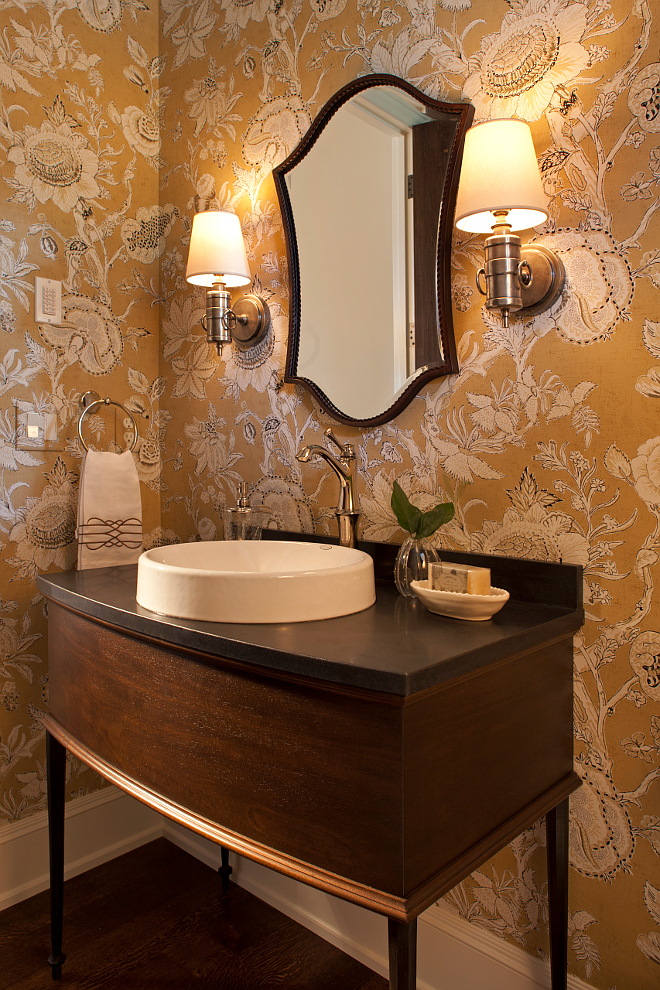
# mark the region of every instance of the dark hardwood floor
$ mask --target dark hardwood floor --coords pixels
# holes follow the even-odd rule
[[[387,981],[234,884],[224,896],[218,874],[162,838],[66,882],[65,888],[64,949],[68,957],[63,967],[62,990],[96,990],[100,987],[127,990],[343,990],[387,990]],[[4,990],[37,990],[54,986],[47,962],[49,951],[49,894],[48,890],[0,913],[0,987]]]

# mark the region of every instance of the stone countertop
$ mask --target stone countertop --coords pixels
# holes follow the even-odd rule
[[[321,621],[281,624],[237,624],[194,621],[159,615],[141,607],[136,601],[137,565],[40,575],[37,585],[46,597],[56,603],[125,631],[175,648],[179,647],[264,668],[404,697],[416,693],[505,658],[530,650],[576,632],[584,621],[581,598],[581,567],[443,552],[441,559],[492,567],[493,585],[510,590],[511,598],[491,620],[475,622],[432,615],[419,601],[401,598],[392,582],[378,577],[385,569],[382,559],[396,553],[396,545],[359,544],[376,559],[377,601],[371,608],[355,614]]]

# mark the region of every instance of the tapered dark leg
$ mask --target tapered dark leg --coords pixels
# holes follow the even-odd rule
[[[64,840],[66,749],[47,731],[46,735],[47,755],[47,777],[50,871],[51,937],[51,954],[47,960],[52,969],[52,980],[61,980],[61,969],[66,957],[62,950],[64,868]]]
[[[389,990],[415,990],[416,984],[417,919],[413,920],[407,923],[388,918],[389,960]]]
[[[551,984],[552,990],[567,990],[567,939],[568,917],[568,837],[569,803],[567,798],[546,815],[550,940]]]
[[[229,850],[225,847],[221,845],[221,867],[217,869],[222,879],[222,892],[227,893],[229,889],[229,878],[233,871],[232,867],[229,864]]]

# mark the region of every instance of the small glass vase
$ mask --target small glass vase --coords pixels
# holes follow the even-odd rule
[[[414,592],[410,586],[411,581],[421,581],[430,577],[429,567],[431,563],[440,561],[439,554],[427,538],[417,539],[409,535],[401,546],[396,557],[394,573],[396,587],[400,594],[407,597],[414,597]]]

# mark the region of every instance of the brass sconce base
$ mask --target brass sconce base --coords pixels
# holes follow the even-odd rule
[[[247,294],[239,299],[226,314],[227,325],[231,333],[233,341],[239,349],[246,350],[255,346],[264,339],[270,326],[270,313],[268,307],[261,298],[253,294]]]
[[[522,247],[521,252],[522,261],[527,263],[531,269],[533,277],[529,285],[521,285],[522,307],[516,314],[524,319],[544,311],[549,308],[559,299],[565,283],[566,274],[564,264],[556,253],[540,245],[531,244]]]

